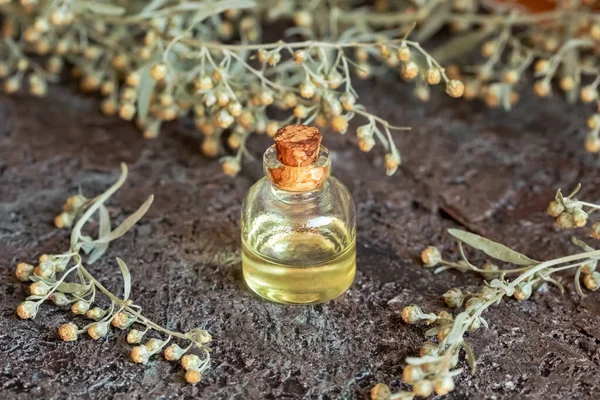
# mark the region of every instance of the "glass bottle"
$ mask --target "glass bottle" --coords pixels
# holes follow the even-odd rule
[[[356,268],[356,250],[355,207],[349,191],[340,181],[330,175],[331,159],[327,148],[320,146],[321,135],[316,128],[299,125],[291,125],[281,129],[275,137],[276,144],[265,150],[263,161],[266,176],[252,186],[242,206],[241,221],[243,276],[249,288],[262,297],[275,302],[299,304],[319,303],[328,301],[344,293],[353,282]],[[310,136],[312,151],[308,157],[297,148],[307,145],[307,140],[293,140],[306,134]],[[282,139],[282,131],[287,129],[287,138]]]

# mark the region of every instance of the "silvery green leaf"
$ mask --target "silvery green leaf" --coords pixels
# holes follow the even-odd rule
[[[124,261],[117,257],[116,259],[121,271],[122,275],[123,275],[124,289],[124,296],[123,300],[126,301],[128,300],[130,295],[131,289],[131,275],[129,271],[127,266]]]
[[[117,228],[112,231],[106,236],[102,237],[95,241],[96,244],[103,243],[107,243],[120,237],[126,233],[134,225],[142,218],[152,204],[154,197],[152,194],[138,209],[138,210],[125,219]]]
[[[473,349],[469,343],[465,341],[464,340],[461,344],[466,353],[466,358],[469,365],[471,369],[471,373],[474,374],[476,371],[476,360]]]
[[[76,5],[87,9],[91,11],[96,14],[105,15],[117,16],[125,14],[126,10],[124,7],[119,6],[112,4],[105,3],[101,3],[96,1],[82,1],[80,0],[74,3]]]
[[[137,103],[137,113],[141,123],[144,124],[147,119],[151,97],[154,88],[157,82],[151,77],[150,70],[150,66],[148,63],[142,70],[140,77],[140,81],[138,98]]]
[[[88,289],[88,287],[84,285],[77,283],[67,283],[63,282],[58,286],[57,290],[62,293],[79,294],[85,293]]]
[[[482,29],[481,29],[459,35],[453,36],[452,39],[446,41],[431,52],[431,56],[442,65],[447,64],[449,61],[459,59],[468,55],[478,44],[482,42],[489,33]]]
[[[411,365],[422,365],[424,364],[436,362],[441,360],[443,358],[440,356],[426,355],[422,357],[408,357],[406,358],[406,362]]]
[[[482,251],[489,256],[502,261],[518,265],[527,266],[539,263],[538,262],[503,245],[478,235],[457,229],[449,229],[448,231],[452,236],[474,248]]]
[[[98,237],[100,238],[108,235],[111,229],[110,224],[110,217],[107,208],[103,205],[101,205],[98,211],[99,213],[99,228]],[[104,253],[108,247],[108,242],[104,243],[100,243],[96,244],[94,249],[88,259],[88,263],[91,264],[98,260]]]
[[[426,331],[424,335],[429,337],[430,336],[436,336],[439,331],[439,327],[435,327]]]
[[[451,329],[447,336],[447,343],[456,343],[461,341],[464,333],[464,325],[466,321],[469,317],[469,313],[465,312],[461,312],[463,313],[458,314],[455,319]]]
[[[420,42],[425,41],[430,38],[438,32],[444,25],[447,21],[450,14],[449,11],[449,3],[445,2],[436,7],[432,13],[425,19],[425,21],[419,29],[415,36],[415,41]]]
[[[219,14],[231,8],[240,9],[250,8],[255,6],[257,4],[253,1],[245,0],[223,0],[221,1],[213,2],[208,4],[205,2],[201,3],[194,8],[198,9],[192,20],[189,27],[193,27],[200,22],[208,17],[214,15]],[[184,3],[182,6],[186,4]]]

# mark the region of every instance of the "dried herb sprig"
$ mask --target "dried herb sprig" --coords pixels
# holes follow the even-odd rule
[[[69,198],[64,206],[64,211],[55,218],[55,225],[60,228],[73,226],[71,234],[69,250],[63,254],[41,255],[38,266],[22,263],[17,264],[16,277],[23,282],[32,281],[30,288],[31,295],[17,307],[17,315],[24,320],[36,317],[41,304],[49,300],[58,306],[69,306],[74,314],[83,315],[94,321],[80,328],[74,323],[63,324],[58,329],[59,337],[65,341],[74,341],[85,332],[95,340],[106,336],[111,326],[123,330],[130,329],[126,340],[131,344],[140,344],[146,334],[153,332],[167,337],[163,339],[153,338],[131,349],[131,359],[137,363],[146,364],[150,357],[162,351],[168,361],[180,361],[186,371],[185,380],[193,384],[199,382],[202,374],[210,365],[210,350],[207,345],[212,339],[206,330],[198,328],[182,333],[169,330],[155,323],[143,315],[140,307],[130,299],[131,287],[131,275],[127,266],[121,258],[116,258],[123,278],[124,292],[122,297],[115,295],[98,281],[85,266],[98,260],[108,248],[109,243],[124,235],[142,218],[152,204],[153,196],[149,197],[139,209],[128,217],[116,228],[112,230],[109,212],[104,204],[125,182],[128,168],[122,163],[120,179],[101,195],[89,199],[80,194]],[[96,214],[98,219],[98,237],[94,239],[83,233],[86,226]],[[94,305],[98,294],[104,295],[110,302],[110,307],[103,309]],[[168,344],[173,340],[178,340],[186,344],[183,348],[176,344]],[[201,356],[192,353],[193,349],[199,351]]]
[[[392,394],[385,384],[379,383],[371,390],[371,399],[376,400],[399,399],[412,399],[417,396],[426,397],[434,393],[441,395],[447,394],[454,389],[453,377],[461,373],[462,368],[456,368],[461,351],[465,351],[467,361],[472,371],[476,368],[475,354],[464,336],[468,333],[489,325],[481,315],[488,308],[499,303],[504,297],[512,297],[519,301],[527,300],[538,289],[547,283],[555,284],[564,293],[564,286],[552,276],[558,272],[576,269],[574,283],[578,294],[585,296],[581,286],[581,280],[588,290],[595,291],[600,287],[600,273],[595,271],[600,255],[600,251],[572,236],[572,242],[585,251],[579,253],[542,262],[534,260],[510,248],[475,234],[451,228],[448,233],[457,239],[461,260],[456,262],[445,261],[436,247],[427,247],[420,256],[426,268],[438,266],[435,273],[450,269],[477,272],[485,278],[485,286],[475,293],[464,292],[458,288],[451,288],[442,297],[449,308],[458,309],[464,306],[464,310],[455,316],[444,310],[437,314],[423,312],[419,306],[413,304],[402,309],[402,319],[409,324],[435,325],[424,333],[428,337],[437,337],[437,342],[425,342],[420,350],[420,357],[409,357],[403,373],[403,380],[412,386],[412,390]],[[551,202],[548,211],[553,217],[557,217],[557,224],[562,228],[583,226],[590,212],[597,209],[600,205],[576,200],[574,197],[580,189],[580,185],[568,196],[564,198],[558,189],[555,200]],[[464,244],[500,262],[514,265],[518,268],[502,269],[488,260],[482,267],[475,266],[466,256]],[[567,215],[569,219],[580,216],[583,222],[564,225],[562,215]],[[592,230],[592,238],[600,231],[600,226],[597,222]],[[582,211],[582,207],[589,207],[587,212]],[[509,281],[507,275],[516,275]]]
[[[413,26],[409,23],[400,29],[374,33],[343,24],[335,18],[335,10],[323,2],[282,1],[278,2],[228,1],[200,2],[181,0],[131,1],[77,1],[57,3],[51,0],[0,1],[0,11],[4,16],[2,26],[4,57],[0,59],[0,78],[4,78],[4,90],[12,94],[21,88],[22,80],[29,76],[30,93],[42,96],[46,91],[46,82],[55,78],[66,62],[74,65],[73,74],[84,91],[100,91],[105,97],[101,106],[103,113],[135,121],[147,138],[156,138],[163,123],[190,114],[194,114],[194,123],[204,136],[200,150],[212,158],[221,152],[221,136],[226,135],[227,147],[236,154],[222,158],[223,170],[233,176],[240,170],[242,156],[248,156],[245,144],[252,132],[274,135],[279,127],[294,122],[327,127],[342,134],[347,131],[350,120],[359,115],[367,122],[356,131],[360,151],[370,151],[378,139],[386,149],[385,167],[390,176],[400,165],[400,154],[394,143],[391,130],[408,128],[393,126],[358,103],[358,96],[352,85],[354,75],[361,79],[396,68],[404,79],[417,80],[422,96],[429,97],[429,86],[443,82],[449,96],[460,97],[465,89],[461,81],[450,79],[441,65],[415,41],[406,39]],[[290,18],[296,25],[286,35],[300,37],[300,41],[261,43],[261,22]],[[49,56],[44,66],[34,62],[26,54]],[[274,106],[284,111],[274,114]]]

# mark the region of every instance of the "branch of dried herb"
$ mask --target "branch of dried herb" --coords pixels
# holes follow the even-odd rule
[[[459,309],[464,306],[464,310],[456,315],[443,311],[437,314],[423,312],[418,305],[409,305],[402,309],[402,318],[408,324],[433,325],[424,336],[437,338],[437,342],[426,341],[421,348],[419,357],[409,357],[403,372],[403,380],[412,386],[412,390],[394,393],[383,383],[377,384],[371,391],[371,399],[376,400],[399,399],[412,399],[419,396],[426,397],[432,394],[445,395],[454,389],[453,377],[462,373],[462,368],[456,368],[463,349],[471,371],[475,373],[476,363],[474,352],[465,337],[465,333],[475,331],[481,327],[489,327],[486,321],[482,316],[483,312],[506,297],[512,297],[518,301],[526,301],[538,289],[548,283],[555,285],[564,294],[564,286],[554,278],[554,274],[567,270],[575,270],[574,286],[578,294],[584,298],[581,281],[590,292],[600,288],[600,274],[596,270],[600,252],[579,239],[572,237],[572,243],[581,248],[583,252],[542,262],[534,260],[506,246],[475,234],[451,228],[448,233],[457,239],[461,260],[457,262],[445,261],[436,247],[427,247],[421,255],[424,266],[428,268],[439,266],[433,273],[438,273],[448,269],[474,272],[482,275],[486,284],[477,292],[465,292],[457,287],[449,290],[442,296],[448,308]],[[554,200],[549,204],[548,213],[557,219],[557,226],[563,229],[584,226],[590,213],[600,208],[598,204],[576,200],[575,196],[580,189],[580,184],[569,196],[564,197],[559,189]],[[493,259],[508,264],[513,264],[516,268],[502,269],[489,260],[479,268],[466,256],[464,244],[481,252]],[[600,225],[597,221],[593,226],[590,236],[599,239]],[[516,276],[509,280],[508,275]]]
[[[23,282],[31,281],[29,297],[16,308],[17,315],[23,319],[32,319],[37,315],[41,304],[49,300],[59,307],[69,306],[75,315],[84,315],[93,322],[80,328],[74,323],[63,324],[58,329],[59,337],[65,341],[76,341],[79,335],[86,333],[95,340],[107,336],[110,326],[123,330],[129,329],[126,342],[137,345],[130,351],[133,362],[146,364],[152,356],[162,351],[168,361],[180,361],[186,371],[185,380],[193,385],[200,381],[202,373],[210,366],[210,350],[207,344],[212,340],[210,335],[205,329],[195,328],[183,333],[172,331],[157,324],[142,314],[140,306],[135,304],[130,298],[132,284],[130,271],[121,257],[116,259],[122,275],[124,288],[123,297],[114,294],[99,282],[85,266],[97,261],[108,248],[109,243],[127,233],[146,213],[153,201],[153,195],[135,212],[128,217],[116,228],[112,229],[109,212],[104,204],[125,182],[128,168],[122,163],[120,179],[102,194],[90,199],[80,194],[69,198],[64,206],[64,211],[55,218],[55,225],[59,228],[72,227],[69,250],[61,254],[41,255],[37,266],[19,262],[16,268],[16,277]],[[96,214],[98,221],[98,237],[94,239],[83,233]],[[103,294],[111,303],[105,310],[95,305],[97,294]],[[146,335],[152,332],[162,335],[165,339],[151,338],[139,345]],[[179,340],[185,347],[169,342]],[[195,349],[200,355],[194,354]]]

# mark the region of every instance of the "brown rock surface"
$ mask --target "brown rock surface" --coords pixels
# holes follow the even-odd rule
[[[385,177],[382,152],[359,153],[351,130],[344,136],[326,133],[323,142],[332,152],[333,174],[349,186],[356,200],[358,215],[358,276],[352,288],[342,297],[326,305],[288,307],[264,302],[251,294],[240,279],[239,215],[242,196],[262,174],[260,162],[248,163],[235,180],[221,174],[219,163],[202,158],[197,148],[199,142],[188,122],[171,124],[157,141],[144,141],[131,124],[99,114],[97,98],[85,97],[64,86],[53,88],[46,99],[0,96],[0,380],[0,399],[160,398],[245,399],[362,398],[376,382],[385,382],[398,389],[404,358],[417,353],[425,329],[402,324],[398,311],[405,304],[417,302],[428,312],[444,309],[439,295],[453,286],[475,289],[481,280],[474,275],[451,272],[435,275],[418,265],[418,253],[428,244],[439,244],[446,255],[456,257],[456,249],[445,229],[462,226],[501,241],[539,260],[577,252],[567,239],[570,233],[556,232],[544,210],[557,187],[569,189],[579,181],[584,184],[581,198],[600,201],[599,157],[582,152],[585,107],[570,107],[559,99],[539,99],[527,94],[512,113],[486,109],[482,104],[450,99],[440,92],[425,106],[410,99],[408,85],[368,82],[358,88],[363,103],[395,125],[411,125],[413,131],[395,134],[405,164],[393,178]],[[34,261],[40,253],[65,251],[69,233],[52,228],[51,222],[67,197],[82,187],[85,193],[97,194],[117,178],[120,161],[130,164],[130,180],[109,204],[112,215],[120,221],[154,192],[155,203],[136,229],[113,244],[102,261],[90,268],[112,290],[121,290],[121,279],[114,257],[121,256],[130,266],[134,284],[132,296],[149,317],[173,329],[206,328],[214,335],[213,367],[196,387],[184,384],[180,368],[157,357],[145,366],[130,363],[123,332],[111,333],[103,340],[82,339],[71,344],[58,340],[57,325],[72,320],[82,326],[85,322],[52,305],[44,306],[35,321],[20,321],[13,311],[27,294],[27,286],[11,277],[17,261]],[[596,292],[581,300],[574,292],[570,273],[561,278],[568,291],[563,295],[553,288],[522,304],[507,300],[484,314],[491,327],[468,335],[480,362],[476,374],[463,373],[456,381],[457,388],[448,399],[592,399],[599,394],[600,295]],[[258,157],[270,141],[264,137],[251,140],[252,150]]]

